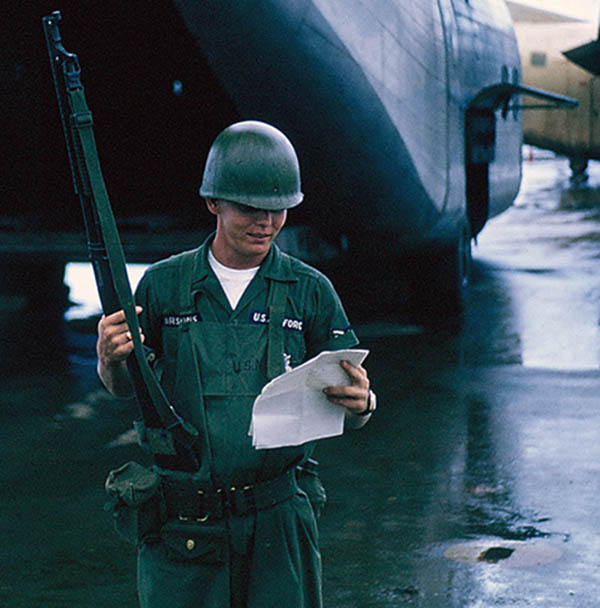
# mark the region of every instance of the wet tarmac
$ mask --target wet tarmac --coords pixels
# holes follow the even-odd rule
[[[379,410],[365,429],[321,442],[317,452],[329,498],[320,526],[324,568],[325,605],[329,608],[418,606],[425,608],[482,608],[500,606],[554,608],[600,606],[600,515],[597,508],[600,485],[600,341],[600,190],[600,170],[591,166],[589,188],[569,190],[567,160],[539,160],[525,164],[522,191],[514,207],[487,226],[474,250],[473,278],[462,330],[432,330],[375,320],[356,328],[371,352],[366,363],[379,398]],[[103,510],[106,471],[130,459],[142,459],[129,434],[132,407],[109,398],[95,377],[92,323],[73,320],[62,340],[39,327],[35,339],[53,342],[55,349],[37,358],[34,366],[24,357],[2,375],[0,398],[2,493],[0,525],[0,605],[13,608],[64,607],[135,608],[135,553],[113,533],[109,516]]]

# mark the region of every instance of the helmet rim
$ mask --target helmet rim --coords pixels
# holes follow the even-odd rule
[[[261,121],[241,121],[226,128],[217,136],[208,153],[199,194],[205,198],[229,201],[256,208],[274,211],[293,208],[301,203],[304,198],[301,187],[299,162],[294,148],[290,141],[279,129]]]

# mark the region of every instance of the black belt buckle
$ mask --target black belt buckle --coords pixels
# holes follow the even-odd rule
[[[186,522],[190,522],[203,523],[207,521],[210,517],[211,513],[207,506],[205,498],[205,494],[203,490],[198,490],[196,494],[199,498],[200,507],[196,513],[204,513],[198,517],[194,517],[186,516],[182,514],[178,514],[179,521]]]

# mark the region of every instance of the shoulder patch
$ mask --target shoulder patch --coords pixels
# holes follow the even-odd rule
[[[335,339],[340,337],[351,331],[352,329],[351,325],[348,325],[346,328],[340,329],[335,328],[331,330],[332,337]]]

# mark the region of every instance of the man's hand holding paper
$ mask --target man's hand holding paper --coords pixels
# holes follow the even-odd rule
[[[366,410],[369,390],[369,384],[365,370],[360,365],[369,352],[358,348],[338,351],[324,351],[312,359],[274,379],[265,386],[255,401],[249,433],[257,449],[299,445],[311,440],[342,434],[344,426],[344,417],[353,418]]]
[[[366,411],[369,394],[369,382],[366,371],[360,364],[354,365],[345,360],[341,360],[340,365],[346,372],[351,382],[350,386],[346,384],[342,385],[326,387],[323,391],[327,396],[330,402],[344,407],[347,411],[347,416],[360,415]]]

